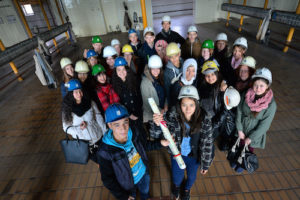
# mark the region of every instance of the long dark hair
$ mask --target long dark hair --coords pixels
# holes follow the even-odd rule
[[[191,129],[191,134],[198,133],[201,128],[202,122],[201,124],[202,115],[200,107],[198,100],[194,99],[195,98],[185,97],[194,101],[195,103],[196,108],[195,111],[192,116],[190,121],[187,121],[184,115],[184,114],[181,109],[181,105],[182,99],[177,103],[176,108],[178,114],[179,112],[179,122],[182,128],[183,136],[186,136],[186,128],[184,123],[188,123],[190,125]]]
[[[117,93],[120,96],[124,91],[123,92],[124,84],[130,91],[135,92],[137,92],[136,79],[135,75],[134,74],[130,68],[127,67],[129,66],[125,66],[125,68],[127,72],[127,74],[125,82],[123,82],[121,78],[117,75],[116,68],[113,69],[112,80],[112,84],[113,88]]]
[[[157,79],[156,79],[161,86],[164,86],[164,75],[163,68],[160,68],[160,72]],[[155,79],[151,72],[151,68],[149,68],[149,72],[150,74],[153,78],[154,79]]]
[[[222,75],[217,71],[216,72],[212,72],[216,75],[217,78],[217,81],[213,84],[212,85],[206,82],[205,77],[205,75],[202,76],[202,81],[200,85],[199,87],[198,85],[199,91],[199,95],[204,98],[206,98],[210,96],[212,91],[213,93],[213,98],[215,99],[220,91],[221,84],[223,80]]]
[[[67,83],[68,82],[76,76],[76,74],[75,69],[73,73],[74,73],[73,77],[72,77],[68,74],[67,73],[65,67],[64,67],[62,71],[63,71],[63,78],[62,78],[64,83]],[[74,68],[72,64],[73,70]]]
[[[248,67],[249,71],[249,76],[247,80],[246,81],[250,80],[252,76],[255,72],[255,69],[251,68],[253,67]],[[238,76],[238,80],[241,80],[239,76],[240,71],[241,67],[241,65],[235,70],[235,74],[237,78]]]

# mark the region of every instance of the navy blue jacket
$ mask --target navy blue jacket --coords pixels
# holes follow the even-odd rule
[[[100,165],[101,178],[103,183],[105,187],[109,189],[112,194],[118,199],[125,199],[127,200],[133,190],[135,189],[134,182],[131,170],[126,152],[122,149],[117,147],[106,144],[101,140],[97,154],[97,159]],[[148,166],[148,159],[145,151],[155,150],[162,147],[159,141],[152,142],[144,140],[142,135],[144,134],[142,129],[137,126],[131,125],[131,128],[133,133],[132,137],[132,141],[137,151],[141,157],[143,162],[147,168],[147,171],[149,171]]]
[[[149,48],[151,47],[146,43],[148,42],[144,42],[142,46],[138,51],[138,56],[142,59],[143,65],[143,67],[142,71],[144,71],[144,66],[148,63],[148,59],[153,55],[157,55],[157,53],[155,49],[155,45],[153,45],[153,48]]]

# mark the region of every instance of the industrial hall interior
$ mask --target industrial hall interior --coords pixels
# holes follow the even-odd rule
[[[300,0],[0,0],[0,200],[149,200],[296,200],[300,198]]]

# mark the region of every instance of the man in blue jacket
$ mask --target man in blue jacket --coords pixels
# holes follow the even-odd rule
[[[149,199],[149,189],[150,179],[148,165],[148,159],[146,153],[147,150],[153,150],[158,149],[169,144],[167,140],[152,142],[144,140],[142,136],[143,134],[141,128],[137,126],[129,126],[129,115],[127,109],[123,106],[119,104],[112,104],[107,109],[105,113],[105,120],[108,125],[109,129],[103,137],[97,154],[97,158],[100,165],[100,169],[102,181],[105,187],[107,187],[117,199],[132,200],[136,199],[136,190],[137,188],[140,192],[141,199]]]

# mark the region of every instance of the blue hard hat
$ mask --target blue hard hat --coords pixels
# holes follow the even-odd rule
[[[108,123],[112,122],[125,118],[129,117],[129,114],[127,110],[123,105],[116,103],[114,104],[112,104],[106,109],[105,114],[105,122]]]
[[[128,31],[128,35],[130,35],[132,33],[137,33],[135,29],[131,29]]]
[[[123,66],[127,66],[128,65],[126,60],[124,59],[126,58],[121,57],[117,57],[115,60],[114,67]]]
[[[98,56],[96,52],[93,50],[88,50],[87,54],[87,58],[94,57],[94,56]]]
[[[82,87],[80,81],[77,79],[73,79],[71,80],[67,83],[65,85],[68,89],[68,91],[72,91],[77,89],[81,89]]]

